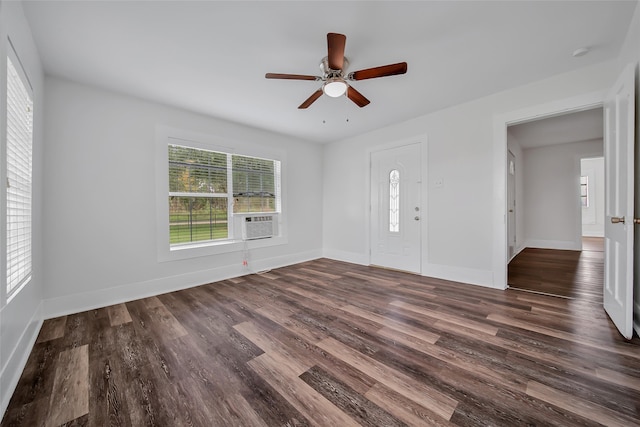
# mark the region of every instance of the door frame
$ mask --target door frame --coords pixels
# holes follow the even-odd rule
[[[493,253],[492,257],[493,269],[493,288],[504,289],[508,288],[507,279],[508,253],[507,226],[507,149],[507,127],[528,122],[591,109],[603,106],[606,94],[606,90],[602,90],[578,96],[555,101],[505,113],[494,115],[493,175]]]
[[[517,247],[517,202],[516,204],[517,196],[517,179],[516,156],[507,146],[507,164],[510,164],[509,157],[513,157],[513,165],[514,169],[513,178],[509,178],[512,175],[509,169],[510,166],[507,166],[507,179],[506,183],[507,193],[507,220],[507,262],[510,262],[518,254]],[[510,241],[509,230],[510,207],[509,202],[511,191],[513,194],[513,210],[512,214],[513,220],[513,255],[509,251],[509,245]],[[512,179],[513,183],[510,187],[509,183]]]
[[[408,138],[392,141],[391,142],[370,147],[365,150],[365,163],[367,166],[365,169],[365,186],[367,189],[365,199],[364,214],[366,231],[365,245],[367,252],[367,265],[371,265],[371,211],[372,207],[371,200],[371,156],[373,152],[391,149],[412,144],[420,144],[421,150],[421,180],[422,184],[421,189],[421,208],[422,212],[420,224],[421,235],[420,244],[421,258],[420,267],[421,275],[424,275],[427,270],[428,260],[428,246],[427,242],[428,230],[428,190],[429,183],[427,178],[428,140],[426,133]]]

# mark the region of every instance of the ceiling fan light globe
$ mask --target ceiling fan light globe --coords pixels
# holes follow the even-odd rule
[[[329,79],[323,86],[323,90],[325,94],[329,96],[334,98],[339,97],[345,94],[347,89],[347,84],[340,79]]]

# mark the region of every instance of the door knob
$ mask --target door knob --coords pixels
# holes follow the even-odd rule
[[[625,223],[625,217],[623,216],[621,217],[611,217],[611,223],[615,224],[618,223]]]
[[[414,219],[415,221],[419,221],[420,217],[419,219],[419,216],[415,216]]]

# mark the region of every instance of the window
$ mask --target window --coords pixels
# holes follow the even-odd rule
[[[279,197],[275,197],[278,192],[276,177],[280,177],[279,163],[275,161],[244,156],[232,155],[233,183],[233,194],[234,200],[233,209],[233,213],[275,212],[280,211]]]
[[[6,257],[7,295],[10,296],[30,280],[32,271],[32,153],[33,131],[33,102],[29,91],[10,57],[7,57],[7,104],[6,147],[6,224],[7,238]],[[19,65],[19,61],[14,62]]]
[[[389,232],[399,232],[400,208],[400,175],[399,171],[394,169],[389,173]]]
[[[169,214],[170,244],[175,244],[228,238],[227,208],[228,204],[227,185],[227,154],[173,145],[169,145]]]
[[[588,195],[589,191],[589,187],[588,176],[581,176],[580,179],[580,190],[581,206],[585,208],[589,208],[589,199]]]
[[[169,144],[168,149],[169,183],[169,244],[175,246],[200,242],[210,242],[228,240],[234,238],[233,214],[280,212],[280,161],[213,151],[198,148]]]

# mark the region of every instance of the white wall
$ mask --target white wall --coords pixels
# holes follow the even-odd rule
[[[581,250],[582,223],[579,193],[580,159],[584,157],[602,156],[603,152],[603,140],[594,140],[533,148],[524,150],[525,222],[525,247],[576,250]]]
[[[604,221],[605,217],[604,210],[605,197],[604,172],[604,157],[598,157],[596,158],[585,158],[581,160],[581,176],[588,176],[588,193],[589,207],[582,207],[582,235],[589,237],[604,237]]]
[[[288,220],[288,244],[251,250],[250,267],[255,271],[321,257],[322,146],[192,113],[56,78],[46,77],[46,107],[47,160],[45,171],[44,223],[47,285],[45,291],[45,317],[80,311],[243,274],[242,251],[182,260],[158,262],[156,246],[156,199],[155,164],[156,124],[221,138],[230,147],[237,141],[284,151],[286,155],[282,176]]]
[[[1,120],[0,145],[4,151],[6,135],[5,129],[6,123],[6,58],[9,47],[6,37],[10,38],[33,88],[34,107],[33,166],[32,247],[33,278],[23,289],[8,302],[5,294],[6,274],[4,267],[0,273],[2,278],[0,289],[0,414],[4,413],[32,347],[42,322],[41,302],[44,279],[43,268],[42,235],[42,190],[43,140],[43,72],[39,57],[20,3],[0,1],[0,90]],[[4,230],[0,231],[3,253],[6,249],[6,237]],[[5,224],[5,214],[4,203],[0,203],[3,207],[0,211],[3,219],[0,223]],[[0,158],[5,159],[3,150]],[[0,167],[5,167],[3,162]]]
[[[500,165],[494,164],[494,117],[499,114],[604,90],[612,84],[616,68],[615,62],[607,62],[439,111],[369,133],[327,145],[324,154],[324,201],[323,222],[324,252],[326,257],[368,263],[368,195],[366,151],[372,147],[425,134],[428,141],[428,182],[423,187],[423,199],[428,201],[428,212],[422,227],[427,227],[427,238],[423,245],[422,274],[488,286],[502,287],[500,278],[494,276],[492,253],[495,233],[494,190],[494,171],[504,170],[504,161],[501,157]],[[434,188],[434,181],[441,178],[445,181],[442,188]]]

